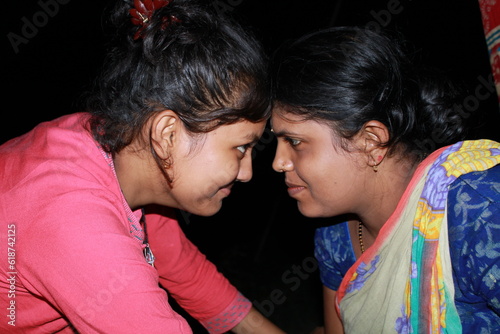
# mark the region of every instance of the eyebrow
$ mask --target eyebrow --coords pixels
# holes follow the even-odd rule
[[[249,141],[249,144],[255,144],[260,140],[260,136],[254,133],[251,133],[247,135],[243,138]]]
[[[272,131],[275,135],[277,137],[286,137],[290,136],[294,137],[295,136],[299,136],[299,134],[295,133],[292,132],[285,129],[286,130],[277,131],[277,132],[273,130]]]
[[[272,120],[271,120],[270,124],[271,128],[271,131],[276,137],[280,138],[282,137],[286,137],[293,136],[291,137],[298,136],[298,134],[287,130],[285,129],[279,131],[275,131],[273,127]]]

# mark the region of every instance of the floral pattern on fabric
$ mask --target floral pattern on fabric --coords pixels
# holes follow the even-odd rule
[[[347,290],[347,293],[358,290],[363,286],[365,282],[376,269],[377,268],[377,264],[380,258],[381,257],[377,256],[368,264],[364,263],[360,264],[360,265],[352,279]]]
[[[347,223],[341,223],[326,227],[318,228],[315,233],[315,256],[318,261],[320,272],[320,279],[325,286],[335,291],[338,289],[345,274],[355,261],[355,255],[351,243]]]
[[[455,289],[455,305],[459,314],[463,332],[473,334],[500,333],[500,164],[483,172],[474,172],[463,175],[451,184],[447,199],[448,213],[448,226],[451,258],[453,265],[453,277]],[[315,255],[319,262],[320,276],[323,284],[333,290],[337,290],[343,277],[356,260],[346,222],[317,229],[315,236]],[[410,331],[408,320],[403,316],[397,324],[401,332]],[[402,314],[406,314],[403,305]]]
[[[449,237],[451,258],[454,270],[453,275],[455,290],[455,299],[457,308],[465,333],[500,333],[500,169],[500,165],[483,172],[476,172],[470,173],[458,179],[450,188],[448,205]]]

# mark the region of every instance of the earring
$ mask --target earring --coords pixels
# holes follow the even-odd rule
[[[171,157],[172,156],[168,156],[168,158],[162,160],[162,165],[163,169],[168,170],[173,164]]]
[[[376,160],[377,161],[373,161],[376,163],[372,166],[373,171],[376,173],[378,172],[378,168],[383,159],[383,156],[379,155]]]
[[[171,176],[169,172],[169,170],[173,164],[173,162],[171,158],[171,156],[167,157],[169,158],[163,159],[161,161],[161,172],[169,184],[170,184],[173,182],[173,178]]]

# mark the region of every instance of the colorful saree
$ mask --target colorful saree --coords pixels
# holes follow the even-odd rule
[[[337,293],[337,305],[346,333],[462,333],[461,323],[454,304],[454,291],[448,237],[446,202],[449,185],[458,177],[469,172],[486,170],[500,163],[500,143],[485,140],[461,142],[437,151],[420,164],[394,213],[381,230],[376,241],[357,261],[346,274]]]

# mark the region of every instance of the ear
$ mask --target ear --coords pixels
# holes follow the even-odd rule
[[[371,120],[363,125],[362,129],[359,131],[357,140],[359,147],[362,147],[367,158],[367,164],[371,167],[378,166],[384,159],[387,156],[388,148],[385,144],[389,141],[390,136],[387,127],[382,123],[375,120]]]
[[[151,122],[151,141],[157,155],[162,159],[167,159],[170,155],[172,149],[176,142],[178,132],[178,128],[181,123],[177,114],[171,110],[164,110],[154,116]]]

